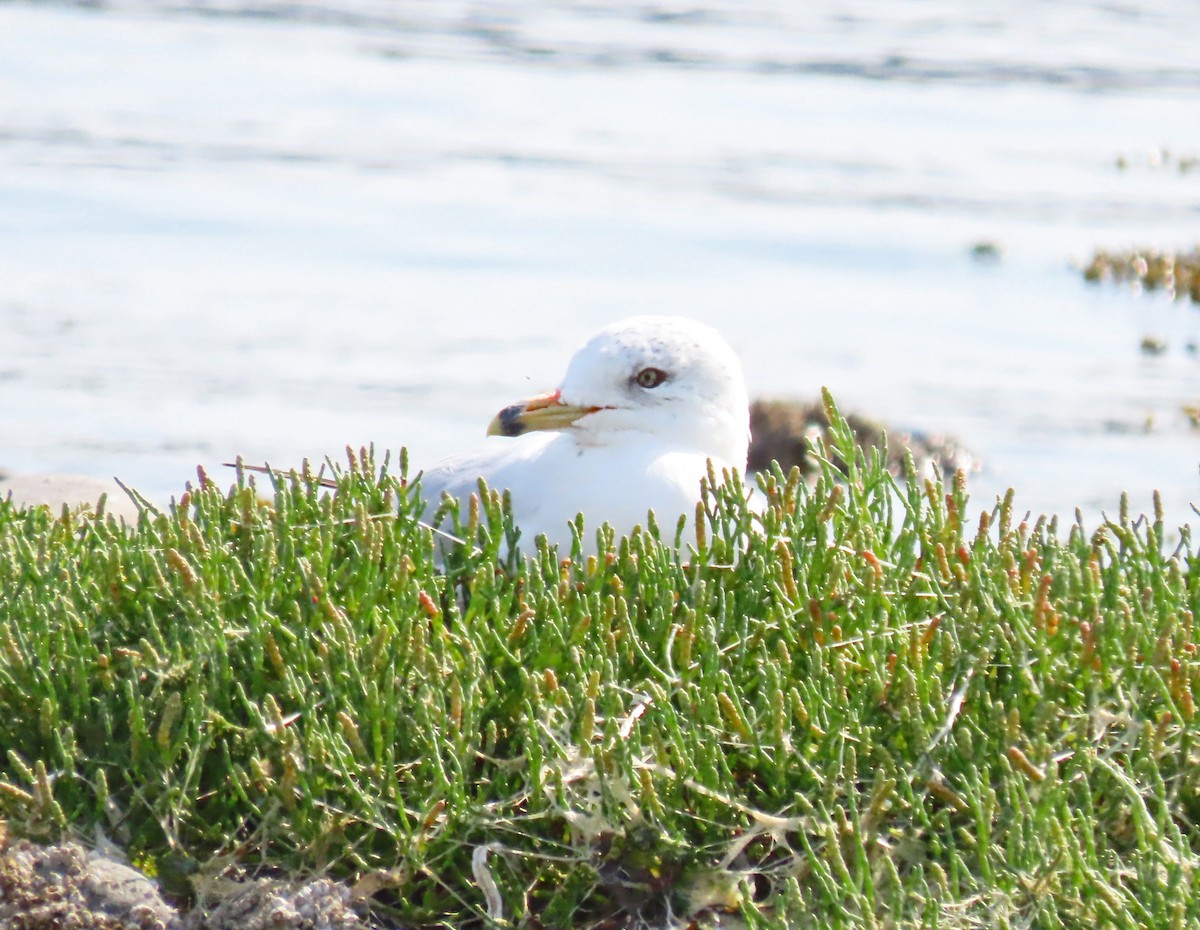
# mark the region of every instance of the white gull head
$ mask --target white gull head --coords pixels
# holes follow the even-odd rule
[[[679,515],[693,516],[710,458],[718,474],[725,468],[745,469],[749,438],[749,403],[740,361],[715,329],[687,318],[646,316],[624,320],[599,331],[574,355],[559,389],[503,409],[489,426],[489,440],[483,451],[449,458],[424,474],[421,493],[434,506],[444,492],[465,501],[482,476],[493,490],[511,490],[514,518],[528,547],[541,532],[560,547],[570,544],[569,522],[583,512],[588,537],[605,521],[620,535],[644,524],[651,508],[669,539]]]

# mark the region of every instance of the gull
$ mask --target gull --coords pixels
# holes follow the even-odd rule
[[[718,476],[725,469],[745,470],[749,440],[749,402],[740,360],[714,328],[681,316],[639,316],[617,322],[597,332],[573,355],[558,389],[503,408],[490,424],[487,439],[478,451],[454,456],[423,472],[420,491],[430,514],[447,493],[464,506],[483,478],[489,489],[510,492],[514,522],[527,544],[542,534],[562,551],[569,551],[572,541],[571,523],[582,513],[586,540],[604,523],[610,523],[618,537],[646,524],[650,509],[663,529],[673,528],[681,515],[692,519],[710,463]]]

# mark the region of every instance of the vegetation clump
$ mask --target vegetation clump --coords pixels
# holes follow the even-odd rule
[[[1154,170],[1168,170],[1173,169],[1181,175],[1186,175],[1200,168],[1200,157],[1192,154],[1177,154],[1166,148],[1159,148],[1139,157],[1124,155],[1117,156],[1115,163],[1116,168],[1121,171],[1126,171],[1136,167]]]
[[[1149,292],[1162,292],[1175,299],[1189,300],[1200,305],[1200,247],[1195,247],[1188,251],[1161,251],[1146,249],[1136,249],[1125,252],[1096,251],[1083,270],[1084,279],[1091,282],[1111,281],[1117,283],[1131,283]]]
[[[339,469],[330,494],[307,471],[277,481],[269,505],[242,479],[227,493],[204,478],[165,513],[146,510],[128,531],[109,519],[0,506],[0,799],[9,833],[38,838],[106,836],[182,898],[226,875],[320,875],[345,881],[368,920],[380,926],[630,927],[741,924],[752,927],[1184,927],[1200,922],[1200,754],[1195,614],[1200,602],[1200,561],[1185,527],[1178,548],[1166,549],[1163,520],[1120,517],[1095,529],[1014,515],[1010,497],[971,517],[962,480],[922,479],[911,459],[897,480],[880,450],[865,454],[828,398],[832,448],[817,445],[815,482],[777,468],[760,476],[761,507],[750,507],[737,476],[712,476],[695,538],[655,524],[625,540],[587,528],[568,554],[520,539],[527,561],[511,552],[516,531],[492,492],[455,518],[465,543],[436,560],[434,537],[418,520],[415,486],[361,454]]]

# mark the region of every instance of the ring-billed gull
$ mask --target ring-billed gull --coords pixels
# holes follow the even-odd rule
[[[423,473],[422,493],[431,514],[445,492],[465,503],[482,477],[493,490],[510,490],[514,520],[527,547],[540,533],[564,550],[572,540],[569,523],[582,512],[587,537],[606,521],[621,535],[647,523],[647,512],[652,508],[663,529],[674,527],[680,515],[693,516],[710,458],[718,476],[724,468],[745,469],[749,438],[748,398],[740,360],[714,328],[682,317],[641,316],[620,321],[598,332],[573,356],[559,389],[504,408],[491,423],[484,446],[477,452],[451,457]]]

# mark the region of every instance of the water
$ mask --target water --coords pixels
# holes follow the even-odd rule
[[[827,384],[843,405],[902,427],[954,433],[985,463],[970,485],[979,507],[1014,485],[1019,508],[1099,519],[1127,489],[1137,510],[1160,488],[1171,521],[1187,521],[1200,497],[1200,436],[1181,408],[1200,399],[1200,309],[1083,283],[1075,267],[1097,247],[1188,247],[1200,238],[1200,170],[1180,171],[1179,158],[1200,155],[1200,82],[1187,3],[1022,3],[972,11],[952,3],[479,3],[452,2],[238,3],[0,4],[0,467],[119,476],[160,500],[179,492],[201,462],[214,473],[236,454],[282,466],[338,454],[345,445],[408,446],[417,465],[472,445],[500,406],[555,384],[572,349],[597,326],[635,312],[683,313],[720,326],[746,362],[752,395],[808,397]],[[1152,358],[1138,348],[1144,335],[1165,339],[1168,351]],[[999,262],[971,257],[981,240],[1000,246]]]

